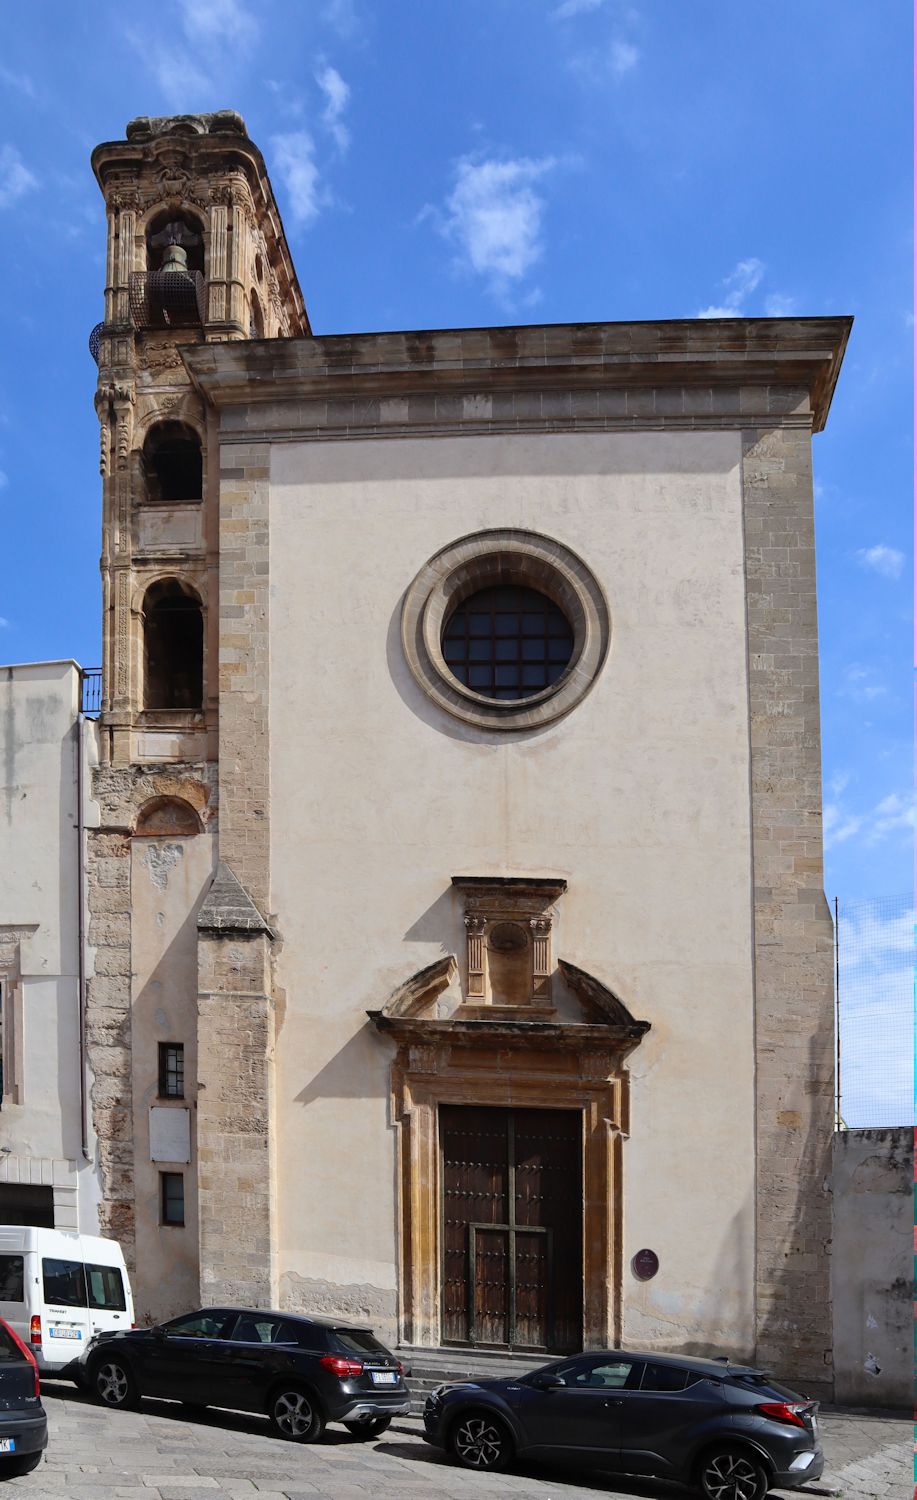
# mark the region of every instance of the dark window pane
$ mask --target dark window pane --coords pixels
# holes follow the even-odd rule
[[[566,665],[562,663],[550,664],[547,668],[547,679],[549,684],[556,682],[564,673],[566,669]]]
[[[210,1313],[201,1312],[187,1315],[171,1320],[163,1326],[168,1335],[177,1337],[200,1338],[216,1338],[220,1337],[227,1323],[229,1315],[223,1310]]]
[[[11,1363],[27,1363],[27,1358],[5,1327],[0,1326],[0,1364]]]
[[[183,1225],[185,1221],[184,1208],[184,1179],[182,1173],[161,1173],[161,1222],[166,1225]]]
[[[684,1390],[687,1382],[685,1371],[672,1366],[651,1364],[645,1366],[640,1389],[664,1392],[674,1392]]]
[[[80,1307],[87,1307],[86,1289],[83,1264],[78,1262],[45,1257],[42,1262],[44,1295],[45,1302],[57,1305]]]
[[[281,1324],[274,1338],[275,1343],[292,1345],[311,1352],[324,1353],[328,1348],[328,1334],[325,1329],[317,1325],[296,1322],[289,1320]]]
[[[24,1257],[20,1255],[0,1255],[0,1303],[7,1302],[24,1302]]]
[[[159,1043],[159,1098],[184,1098],[184,1044],[170,1043]]]
[[[364,1356],[386,1355],[387,1351],[368,1330],[335,1328],[331,1334],[331,1343],[341,1352],[353,1353]]]
[[[459,604],[448,622],[442,638],[444,658],[458,680],[486,696],[507,700],[531,696],[561,675],[573,653],[573,637],[568,621],[552,601],[534,589],[507,586],[482,590]],[[544,663],[549,657],[555,667],[548,673],[541,669],[523,674],[519,662]]]
[[[116,1267],[86,1264],[86,1272],[89,1306],[101,1310],[122,1311],[126,1309],[126,1303],[123,1279],[120,1269]]]
[[[546,675],[544,666],[537,664],[530,665],[526,664],[522,670],[522,681],[524,686],[538,688],[542,687],[546,685]]]

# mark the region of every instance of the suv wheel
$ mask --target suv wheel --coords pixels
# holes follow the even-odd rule
[[[388,1429],[392,1420],[391,1416],[359,1421],[347,1421],[342,1423],[351,1435],[360,1440],[369,1440],[379,1436]]]
[[[113,1356],[99,1360],[93,1367],[90,1378],[91,1389],[96,1399],[103,1405],[116,1409],[124,1409],[135,1407],[139,1400],[139,1392],[131,1370],[122,1359]]]
[[[500,1471],[506,1468],[512,1456],[513,1448],[511,1435],[501,1420],[487,1411],[478,1409],[468,1412],[458,1419],[451,1430],[449,1446],[454,1457],[464,1466],[479,1471]]]
[[[768,1474],[762,1464],[751,1451],[741,1447],[724,1445],[710,1450],[701,1461],[698,1473],[700,1488],[707,1500],[763,1500],[768,1490]]]
[[[325,1420],[314,1398],[301,1388],[280,1386],[272,1395],[269,1404],[269,1417],[276,1435],[289,1440],[307,1443],[317,1441],[324,1431]]]

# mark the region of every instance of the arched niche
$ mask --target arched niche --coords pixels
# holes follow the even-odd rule
[[[201,711],[203,704],[203,607],[197,591],[175,577],[156,581],[147,589],[143,603],[144,679],[144,708],[150,710]]]
[[[142,450],[142,465],[145,487],[145,499],[151,503],[178,503],[201,500],[203,489],[203,462],[200,436],[192,427],[180,421],[166,420],[154,424],[147,433]]]
[[[254,288],[251,293],[250,306],[250,325],[249,332],[252,339],[264,339],[264,318],[260,300]]]
[[[192,805],[183,798],[172,796],[159,796],[151,799],[141,807],[133,832],[134,838],[173,837],[186,837],[198,835],[203,830],[200,817]]]
[[[146,227],[147,271],[154,272],[161,269],[170,244],[178,245],[185,251],[187,271],[204,273],[205,269],[203,226],[194,214],[184,209],[164,209],[151,218]]]

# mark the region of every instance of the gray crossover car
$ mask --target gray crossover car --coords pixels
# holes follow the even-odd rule
[[[464,1466],[480,1471],[504,1469],[516,1456],[586,1464],[607,1470],[696,1484],[709,1500],[762,1500],[770,1487],[794,1488],[821,1477],[824,1461],[817,1434],[817,1404],[779,1385],[767,1373],[723,1360],[707,1360],[615,1350],[569,1357],[517,1379],[489,1379],[440,1387],[427,1399],[424,1416],[426,1440],[448,1451]]]

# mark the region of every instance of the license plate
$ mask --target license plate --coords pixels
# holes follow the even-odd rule
[[[51,1326],[49,1329],[50,1336],[63,1339],[79,1340],[82,1336],[82,1330],[59,1326]]]
[[[385,1372],[371,1371],[371,1377],[374,1384],[379,1385],[393,1385],[397,1383],[397,1374],[394,1372]]]
[[[0,1452],[4,1453],[15,1452],[15,1439],[8,1438],[6,1439],[0,1439]]]

